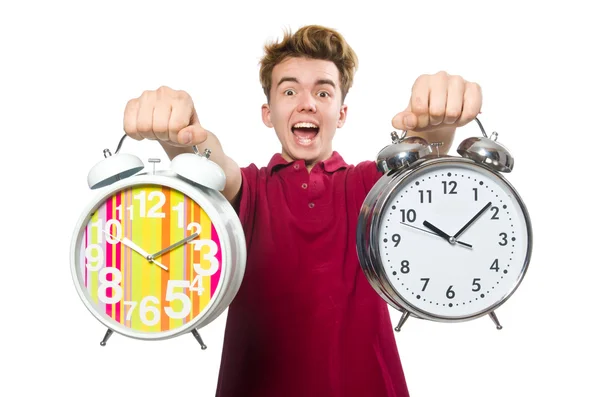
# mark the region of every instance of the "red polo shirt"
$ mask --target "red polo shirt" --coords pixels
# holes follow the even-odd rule
[[[217,393],[218,397],[399,397],[408,394],[387,305],[369,284],[359,265],[356,249],[356,232],[359,210],[368,192],[380,176],[374,162],[363,162],[355,166],[347,165],[335,151],[329,159],[316,165],[309,174],[302,159],[289,163],[279,154],[274,155],[267,167],[259,169],[253,164],[242,170],[242,188],[239,211],[247,242],[247,262],[245,275],[239,292],[229,307]]]

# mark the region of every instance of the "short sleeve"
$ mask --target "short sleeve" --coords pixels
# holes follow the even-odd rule
[[[383,172],[380,172],[377,168],[377,164],[373,161],[364,161],[356,165],[355,170],[360,176],[360,178],[362,181],[364,192],[360,192],[366,196],[383,174]]]
[[[257,196],[259,177],[259,170],[253,163],[247,167],[240,168],[242,179],[240,190],[240,194],[236,208],[237,213],[245,233],[247,240],[249,240],[251,230],[252,231],[255,219]]]

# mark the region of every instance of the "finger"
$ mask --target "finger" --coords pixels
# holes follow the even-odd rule
[[[402,130],[407,130],[405,131],[411,130],[416,127],[417,123],[417,116],[410,111],[410,108],[407,108],[405,111],[401,112],[394,116],[392,120],[392,125],[395,129]]]
[[[136,140],[142,140],[143,138],[137,131],[137,115],[139,106],[139,102],[137,98],[128,101],[125,108],[123,122],[123,127],[126,134],[130,137]]]
[[[441,124],[443,121],[445,116],[448,91],[448,74],[444,72],[440,72],[430,77],[429,92],[429,124],[435,126]]]
[[[138,133],[147,139],[156,140],[157,138],[153,132],[153,118],[154,108],[156,101],[156,93],[153,91],[146,91],[139,97],[139,107],[136,124]]]
[[[465,82],[463,78],[459,76],[451,76],[448,82],[448,91],[445,115],[443,122],[445,124],[454,124],[459,118],[462,112],[465,89]]]
[[[480,113],[482,104],[482,98],[481,87],[476,83],[468,82],[465,86],[465,90],[463,102],[463,109],[460,117],[457,122],[457,126],[462,126],[468,123],[474,119]]]
[[[208,135],[208,131],[203,128],[200,124],[197,114],[195,110],[192,111],[191,125],[185,128],[178,133],[177,139],[180,144],[189,145],[197,145],[202,143],[207,140]]]
[[[171,115],[168,128],[169,132],[169,140],[174,143],[186,145],[193,145],[191,136],[189,142],[187,138],[180,142],[179,136],[180,132],[186,128],[192,125],[192,116],[194,112],[193,102],[185,100],[177,100],[172,107]]]
[[[415,82],[413,86],[410,104],[411,111],[417,116],[417,123],[416,128],[426,128],[429,124],[429,76],[425,75],[421,75]]]
[[[172,110],[170,102],[166,100],[162,100],[157,103],[154,108],[153,115],[153,120],[152,129],[154,134],[159,140],[164,141],[169,141],[169,127],[170,117]]]

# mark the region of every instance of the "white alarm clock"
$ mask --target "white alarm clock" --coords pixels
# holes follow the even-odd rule
[[[385,173],[368,194],[361,209],[357,231],[357,250],[361,266],[371,285],[387,303],[404,313],[395,331],[399,331],[409,316],[436,321],[451,322],[471,320],[489,314],[498,329],[502,328],[494,311],[514,293],[526,273],[532,254],[532,231],[530,218],[525,205],[514,187],[500,174],[512,171],[514,161],[507,149],[496,141],[497,132],[489,138],[477,118],[483,137],[465,139],[457,149],[461,157],[436,154],[429,143],[420,137],[392,134],[393,143],[379,152],[377,163],[379,170]]]
[[[146,340],[160,340],[191,332],[204,350],[206,346],[197,331],[212,322],[227,308],[237,293],[245,271],[246,249],[243,230],[235,210],[220,192],[225,184],[225,174],[220,167],[209,159],[210,151],[181,154],[173,159],[168,170],[157,170],[147,173],[139,173],[145,166],[135,155],[118,153],[125,137],[123,135],[113,156],[108,149],[104,150],[105,159],[96,164],[88,174],[89,187],[99,191],[92,201],[84,208],[73,233],[70,256],[72,277],[79,296],[89,311],[108,328],[101,343],[103,347],[114,331],[128,337]],[[149,163],[157,163],[160,159],[149,159]]]

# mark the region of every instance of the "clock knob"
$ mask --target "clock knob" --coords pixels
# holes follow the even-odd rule
[[[462,157],[469,158],[494,170],[507,173],[512,171],[514,164],[514,159],[506,147],[496,141],[498,134],[494,131],[489,139],[477,117],[475,120],[479,125],[483,135],[482,137],[474,137],[465,139],[458,147],[457,151]]]
[[[197,146],[192,146],[195,154],[189,153],[181,154],[172,159],[171,166],[171,170],[181,177],[200,185],[219,191],[224,189],[226,180],[225,173],[219,165],[209,159],[211,150],[207,149],[202,154],[198,152]]]
[[[129,154],[116,154],[112,156],[109,150],[105,148],[104,153],[106,158],[94,165],[88,174],[88,184],[91,189],[98,189],[109,185],[119,180],[132,176],[144,168],[143,162],[136,156]]]
[[[414,136],[406,137],[406,131],[403,131],[400,138],[395,131],[391,133],[393,143],[387,146],[378,153],[377,160],[377,167],[380,172],[386,172],[406,168],[411,164],[423,157],[431,153],[431,148],[427,141],[422,138]]]

